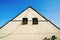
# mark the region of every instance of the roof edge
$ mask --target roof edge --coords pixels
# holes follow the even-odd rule
[[[23,10],[23,11],[18,14],[13,18],[7,22],[2,26],[0,28],[1,29],[7,24],[18,16],[23,13],[26,9],[31,8],[33,7],[29,6],[27,7]]]
[[[31,8],[35,11],[45,19],[48,21],[54,26],[58,29],[60,30],[60,28],[58,27],[53,23],[41,14],[33,8],[31,7],[29,8]]]
[[[6,23],[1,27],[0,26],[0,30],[2,28],[7,24],[18,16],[26,10],[26,9],[31,8],[40,15],[45,19],[48,21],[58,29],[60,30],[60,28],[58,27],[53,23],[42,15],[33,8],[34,7],[28,6],[27,8],[18,14],[13,18]]]
[[[41,14],[32,7],[30,5],[30,9],[31,8],[40,15],[45,19],[48,21],[54,26],[58,29],[60,30],[60,28],[58,27],[53,23]]]

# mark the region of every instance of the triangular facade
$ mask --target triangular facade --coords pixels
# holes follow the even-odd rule
[[[57,37],[54,39],[60,40],[60,28],[59,28],[50,21],[43,16],[34,9],[31,7],[29,7],[21,13],[19,14],[7,23],[0,29],[0,40],[43,40],[48,39],[52,40],[52,36],[53,36]],[[28,19],[27,22],[29,23],[25,24],[22,24],[23,20],[22,22],[23,18],[27,18]],[[33,18],[37,18],[38,20],[37,19],[38,23],[37,24],[33,24],[33,19],[32,21]],[[34,20],[34,22],[35,21],[37,20]],[[25,21],[26,21],[26,20],[25,19]],[[35,23],[36,23],[37,22],[35,22]]]

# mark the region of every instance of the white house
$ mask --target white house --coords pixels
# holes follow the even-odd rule
[[[59,28],[50,21],[43,16],[34,9],[32,7],[28,7],[28,8],[23,11],[23,12],[19,14],[7,23],[5,25],[4,24],[2,28],[0,28],[0,40],[56,40],[54,39],[59,40],[60,40],[60,28]]]

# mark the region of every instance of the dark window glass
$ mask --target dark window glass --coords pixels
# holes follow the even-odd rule
[[[22,23],[23,24],[28,24],[28,18],[23,18]]]
[[[33,18],[32,21],[33,19],[33,24],[38,24],[38,18]]]

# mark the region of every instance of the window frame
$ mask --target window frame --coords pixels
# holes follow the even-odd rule
[[[32,18],[32,24],[38,24],[38,18]],[[36,22],[35,23],[35,21],[36,21]]]
[[[28,24],[28,18],[22,18],[22,24]]]

